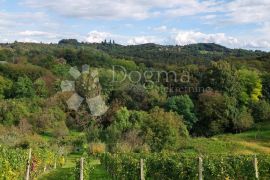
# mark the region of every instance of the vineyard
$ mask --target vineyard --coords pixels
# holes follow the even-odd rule
[[[67,173],[71,175],[68,179],[95,179],[96,174],[100,169],[105,171],[102,175],[107,174],[111,176],[106,176],[106,179],[126,179],[133,180],[146,179],[165,180],[167,179],[190,180],[203,178],[209,180],[240,179],[250,180],[255,179],[270,179],[270,156],[266,155],[218,155],[200,156],[200,158],[194,154],[159,153],[141,154],[135,153],[123,154],[125,153],[117,154],[106,153],[98,155],[101,163],[97,169],[97,159],[92,156],[84,155],[83,158],[77,158],[73,168]],[[10,179],[24,179],[27,166],[28,154],[26,150],[8,149],[0,146],[0,171],[1,179],[7,180]],[[30,179],[37,179],[47,168],[47,172],[54,169],[55,162],[59,163],[59,161],[55,161],[55,157],[53,153],[35,149],[32,153],[32,157],[30,163],[31,170]],[[201,171],[202,176],[200,176],[200,167]]]
[[[0,179],[6,180],[13,179],[24,179],[25,176],[28,163],[27,164],[28,158],[28,152],[27,150],[17,149],[13,149],[2,147],[0,144]],[[35,178],[37,177],[45,171],[51,169],[53,169],[54,164],[59,162],[57,156],[56,158],[55,154],[45,149],[35,149],[32,151],[32,155],[30,163],[30,179]]]
[[[198,166],[199,162],[197,156],[189,155],[169,154],[163,153],[161,154],[105,154],[101,159],[103,164],[111,176],[115,179],[140,179],[140,158],[144,159],[144,175],[146,179],[184,179],[182,180],[191,179],[199,179],[199,175]],[[233,179],[256,179],[254,164],[254,156],[248,155],[237,156],[221,155],[202,156],[203,162],[202,164],[203,178],[210,180]],[[257,156],[258,162],[258,168],[260,179],[270,179],[270,156],[262,155]]]

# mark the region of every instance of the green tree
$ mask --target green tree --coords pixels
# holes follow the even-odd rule
[[[196,127],[196,132],[200,134],[207,135],[207,136],[212,135],[223,133],[227,131],[232,131],[232,129],[231,122],[237,118],[238,111],[237,110],[237,101],[234,97],[229,97],[218,92],[211,91],[207,91],[199,95],[199,102],[198,100],[199,105],[198,110],[200,119]]]
[[[115,143],[121,139],[122,133],[126,131],[130,128],[132,127],[132,123],[129,120],[130,114],[129,110],[125,107],[123,107],[117,111],[113,118],[113,122],[112,123],[105,131],[103,137],[104,140],[111,143]]]
[[[28,76],[22,76],[24,77],[19,77],[17,81],[17,82],[14,83],[13,89],[15,97],[19,98],[26,97],[34,97],[35,95],[35,91],[33,83],[30,78],[26,77]]]
[[[237,75],[235,69],[228,62],[224,61],[220,61],[216,62],[212,62],[211,67],[207,70],[205,75],[203,76],[202,85],[205,87],[210,87],[214,89],[215,90],[226,93],[230,96],[232,96],[237,97],[240,91],[240,84],[239,84]]]
[[[77,51],[76,50],[71,48],[68,48],[64,50],[63,58],[67,60],[67,64],[68,63],[72,65],[76,64],[78,61]]]
[[[29,118],[32,104],[29,102],[21,100],[13,99],[10,99],[6,100],[0,101],[0,123],[2,123],[6,125],[18,125],[21,119],[26,118],[26,119]]]
[[[247,69],[242,69],[237,72],[241,86],[241,90],[240,99],[244,104],[248,104],[251,101],[256,102],[260,101],[259,100],[262,96],[262,81],[260,77],[258,72],[249,70]]]
[[[233,130],[236,132],[242,132],[242,131],[250,129],[254,123],[254,120],[250,112],[246,107],[241,107],[243,108],[240,108],[236,119],[233,120]]]
[[[129,110],[125,107],[124,107],[119,110],[117,112],[115,116],[114,124],[118,126],[116,127],[121,130],[122,131],[123,131],[131,127],[132,124],[131,123],[129,120],[130,114]]]
[[[253,113],[252,113],[255,120],[255,122],[263,122],[270,121],[270,105],[267,101],[263,100],[260,101],[253,104]]]
[[[194,105],[192,101],[188,95],[183,95],[179,96],[175,96],[168,98],[166,105],[166,108],[169,110],[177,112],[179,115],[183,115],[185,122],[189,129],[193,128],[192,127],[198,120],[194,112]]]
[[[268,74],[264,74],[262,77],[263,91],[263,95],[269,102],[270,100],[270,73],[266,73]]]
[[[165,104],[167,97],[166,91],[164,86],[159,86],[155,84],[145,87],[147,88],[147,94],[148,98],[147,99],[149,107],[152,108],[156,106],[163,106]]]
[[[12,81],[8,79],[3,77],[4,76],[0,76],[0,99],[1,99],[5,98],[8,94],[12,87],[13,83]]]
[[[145,142],[150,146],[151,150],[155,152],[159,152],[163,150],[164,149],[172,149],[176,148],[179,144],[178,144],[181,137],[186,137],[188,136],[188,132],[186,127],[183,122],[183,120],[177,113],[173,112],[165,112],[164,110],[157,107],[150,111],[149,116],[145,121],[142,126],[142,135]]]
[[[68,77],[69,73],[70,66],[68,65],[58,64],[54,64],[53,66],[52,64],[51,70],[53,73],[54,74],[61,77],[66,78]]]

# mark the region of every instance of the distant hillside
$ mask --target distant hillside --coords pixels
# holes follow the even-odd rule
[[[182,66],[191,64],[208,65],[211,61],[226,60],[236,64],[244,65],[252,67],[255,64],[264,64],[261,66],[264,71],[270,68],[270,53],[265,52],[240,49],[232,49],[213,43],[201,43],[182,46],[164,45],[160,45],[151,43],[138,45],[130,45],[126,46],[117,44],[113,42],[91,43],[81,43],[74,39],[65,39],[56,44],[28,43],[19,43],[17,42],[9,44],[0,44],[0,48],[6,48],[6,55],[8,59],[12,60],[15,51],[16,52],[15,56],[24,54],[26,56],[31,56],[39,54],[43,56],[53,55],[54,56],[59,56],[59,54],[64,54],[59,57],[63,57],[68,60],[76,61],[76,64],[88,63],[89,64],[99,64],[103,62],[99,61],[92,62],[92,59],[97,59],[104,60],[114,58],[132,60],[138,64],[143,62],[146,66],[153,67],[164,67],[164,64],[168,65],[173,64],[180,65]],[[7,58],[0,56],[0,61]],[[259,69],[261,67],[256,65]]]
[[[202,64],[200,63],[206,64],[210,61],[214,61],[226,59],[231,58],[238,58],[247,60],[252,59],[259,59],[267,55],[267,53],[262,51],[255,51],[240,49],[230,49],[220,45],[212,43],[204,43],[194,44],[183,46],[172,46],[170,45],[166,46],[154,44],[150,43],[151,44],[133,45],[125,46],[114,44],[104,43],[99,44],[90,44],[98,49],[103,51],[115,57],[120,58],[124,58],[133,59],[136,61],[143,62],[150,65],[153,63],[162,63],[164,62],[172,64]]]

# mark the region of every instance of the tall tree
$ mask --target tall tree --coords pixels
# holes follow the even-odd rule
[[[248,104],[251,101],[256,102],[260,101],[259,100],[262,96],[262,81],[260,77],[258,72],[246,69],[241,69],[237,72],[239,79],[239,81],[241,85],[241,90],[240,99],[244,104]]]
[[[237,75],[235,69],[228,62],[224,61],[219,61],[217,62],[212,62],[211,66],[203,77],[202,84],[205,87],[210,87],[214,89],[215,90],[226,93],[230,96],[232,96],[237,97],[239,93],[240,89],[240,85],[238,81]]]
[[[194,105],[192,101],[188,95],[182,95],[180,96],[175,96],[168,98],[166,105],[167,110],[175,111],[176,112],[180,115],[183,115],[185,123],[188,127],[190,130],[192,127],[197,121],[198,120],[194,112]]]

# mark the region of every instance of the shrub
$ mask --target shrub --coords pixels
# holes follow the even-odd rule
[[[48,90],[46,86],[45,81],[41,79],[37,79],[34,83],[35,93],[37,96],[42,97],[47,97],[48,93]]]
[[[252,114],[255,120],[255,122],[263,122],[270,121],[270,105],[267,101],[263,100],[262,100],[258,102],[253,105],[253,112]]]
[[[14,96],[17,98],[21,98],[26,97],[30,98],[35,96],[35,91],[33,83],[31,79],[26,76],[22,76],[24,77],[19,77],[17,81],[16,83],[15,81],[13,88]]]
[[[0,99],[4,99],[3,98],[7,97],[8,94],[12,87],[13,83],[12,81],[8,79],[3,77],[4,76],[0,76]]]
[[[89,153],[93,155],[95,155],[105,153],[106,147],[107,146],[103,143],[90,143],[89,146]]]
[[[150,146],[152,151],[157,152],[167,148],[175,148],[181,137],[186,137],[188,136],[188,132],[186,127],[183,122],[183,120],[177,113],[171,112],[166,112],[162,109],[158,108],[154,108],[149,114],[149,118],[145,119],[145,121],[142,126],[142,131],[141,133],[145,142]]]
[[[238,111],[240,111],[237,117],[233,122],[233,127],[236,132],[239,132],[250,129],[254,123],[254,120],[251,114],[248,110],[247,108],[243,107],[243,108]]]

